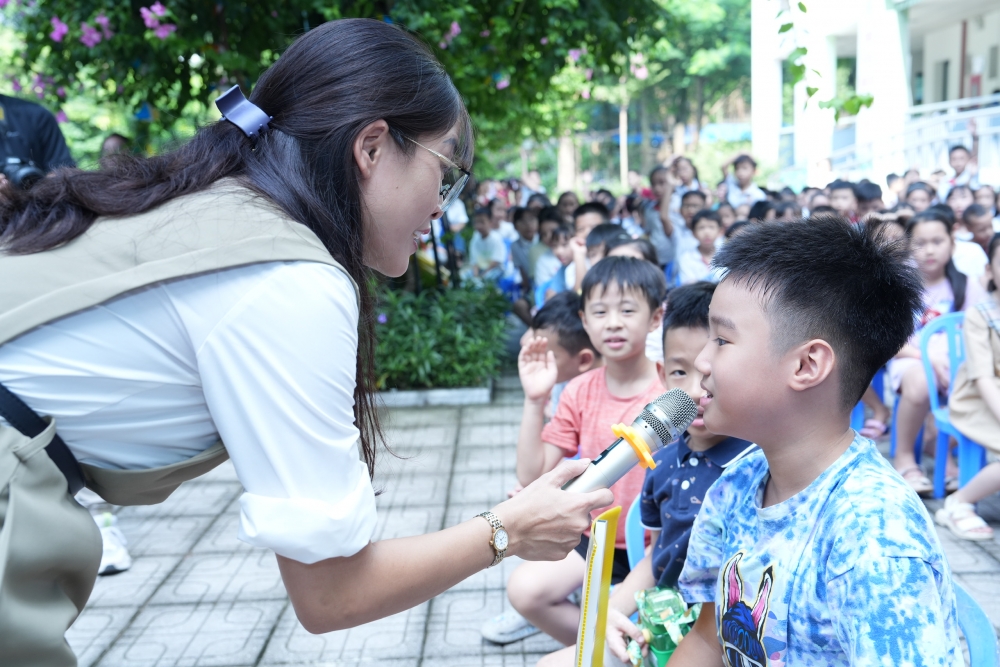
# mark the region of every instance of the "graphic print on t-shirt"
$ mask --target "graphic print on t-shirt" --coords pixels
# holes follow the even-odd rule
[[[721,616],[718,623],[718,631],[724,651],[724,659],[728,667],[765,667],[768,663],[767,653],[763,644],[773,584],[773,566],[767,567],[761,576],[752,607],[744,598],[744,582],[738,565],[744,554],[740,550],[726,563],[723,573],[722,582],[723,593],[722,598],[725,602],[725,608],[720,610]]]

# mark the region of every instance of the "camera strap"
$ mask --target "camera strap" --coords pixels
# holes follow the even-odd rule
[[[0,415],[14,428],[27,437],[34,438],[43,432],[49,424],[18,397],[0,383]],[[58,434],[54,434],[52,441],[44,448],[49,456],[66,478],[70,495],[74,495],[85,486],[84,476],[79,464],[66,444]]]

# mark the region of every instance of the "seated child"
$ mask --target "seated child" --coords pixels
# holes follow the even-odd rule
[[[627,665],[626,645],[631,637],[644,646],[641,632],[628,618],[637,611],[634,595],[637,591],[653,587],[675,587],[685,558],[692,525],[707,491],[725,467],[755,448],[750,442],[709,433],[700,415],[689,428],[681,441],[676,441],[653,455],[657,467],[647,470],[640,499],[643,525],[651,531],[652,551],[643,558],[611,595],[608,609],[606,641],[609,652]],[[661,379],[668,389],[681,388],[697,401],[706,394],[700,385],[702,377],[695,367],[695,359],[709,341],[708,327],[709,306],[715,287],[714,283],[700,282],[670,291],[663,323],[665,359],[659,370]],[[574,649],[568,648],[549,656],[539,664],[547,667],[570,666]],[[608,667],[615,662],[606,654],[604,665]]]
[[[681,284],[689,284],[704,280],[715,283],[721,276],[721,271],[712,267],[712,261],[716,251],[716,243],[722,236],[722,228],[721,219],[718,212],[705,209],[696,213],[692,219],[691,226],[693,234],[698,243],[696,247],[683,251],[679,258],[679,272]]]
[[[574,221],[574,234],[570,244],[573,252],[572,262],[566,269],[566,288],[571,289],[579,293],[582,285],[583,278],[590,266],[587,254],[587,239],[592,230],[603,224],[610,224],[610,214],[608,208],[599,202],[595,201],[580,205],[573,213]]]
[[[954,387],[948,401],[951,422],[959,431],[994,454],[1000,454],[1000,296],[996,282],[1000,277],[1000,233],[993,236],[989,249],[990,264],[988,268],[990,299],[967,311],[963,327],[965,341],[966,359],[956,374]],[[981,470],[967,484],[945,499],[944,506],[934,515],[938,523],[949,528],[956,536],[967,540],[986,541],[993,539],[993,529],[976,513],[974,504],[1000,490],[1000,462],[993,461]]]
[[[469,245],[469,268],[473,277],[496,280],[502,276],[503,267],[507,259],[507,249],[503,239],[491,224],[490,209],[480,208],[475,211],[473,221],[475,232]]]
[[[510,254],[513,266],[521,285],[521,297],[514,302],[512,310],[522,321],[529,325],[531,321],[531,307],[533,300],[532,274],[534,268],[529,262],[529,254],[533,246],[538,243],[538,215],[533,209],[521,207],[514,207],[512,216],[514,226],[518,233],[518,238],[510,244]]]
[[[566,268],[571,262],[573,258],[573,252],[570,246],[571,240],[571,231],[565,226],[554,229],[549,235],[547,252],[540,256],[535,266],[535,302],[536,308],[542,306],[548,298],[567,289],[566,276]]]
[[[964,210],[963,217],[964,225],[970,236],[969,240],[974,243],[980,246],[984,251],[988,250],[992,239],[995,233],[993,226],[993,217],[991,211],[976,202]]]
[[[853,183],[841,180],[837,180],[829,185],[829,193],[830,206],[840,215],[852,222],[858,222],[858,200],[856,191],[856,187]]]
[[[913,260],[917,265],[922,283],[922,306],[917,328],[906,345],[902,347],[888,364],[888,376],[893,390],[899,393],[895,426],[897,446],[894,462],[896,469],[918,494],[929,494],[934,487],[915,459],[913,444],[930,410],[929,391],[919,345],[919,330],[930,321],[942,315],[970,310],[987,298],[980,284],[962,273],[951,259],[954,251],[952,228],[947,216],[941,215],[933,207],[912,217],[905,227]],[[947,391],[950,378],[947,341],[942,338],[930,339],[928,355],[937,377],[936,391]],[[954,461],[949,461],[950,470],[946,475],[946,483],[950,490],[958,489]]]
[[[562,220],[562,216],[557,208],[553,206],[549,206],[542,209],[538,214],[538,230],[539,242],[530,249],[528,255],[528,263],[531,268],[532,280],[536,282],[536,277],[534,273],[538,258],[548,251],[548,245],[550,236],[555,229],[565,224]]]
[[[591,266],[605,257],[608,244],[634,240],[619,224],[609,223],[602,223],[591,230],[586,238],[586,253],[587,265]]]
[[[950,570],[926,508],[870,441],[850,430],[850,413],[878,370],[907,341],[922,310],[920,277],[902,244],[889,242],[872,227],[831,217],[805,222],[781,222],[752,226],[728,242],[715,260],[729,271],[716,289],[710,308],[710,342],[695,361],[707,396],[701,399],[707,429],[755,442],[760,449],[729,465],[704,498],[692,532],[678,587],[687,603],[704,603],[698,619],[672,656],[670,667],[718,665],[941,665],[953,667],[964,664],[957,631],[955,595]]]
[[[676,252],[675,258],[679,258],[687,250],[697,248],[698,243],[693,234],[691,226],[695,215],[700,211],[706,209],[707,199],[703,192],[694,190],[686,193],[682,196],[679,212],[683,223],[674,225],[672,241]]]
[[[605,257],[615,256],[632,257],[637,259],[644,260],[658,266],[658,260],[654,246],[647,238],[631,238],[619,236],[607,241],[605,245]]]
[[[664,392],[656,367],[645,355],[645,335],[660,324],[665,288],[663,272],[649,263],[626,257],[611,257],[597,262],[585,276],[582,297],[582,324],[605,364],[570,381],[562,394],[554,418],[543,428],[544,405],[559,376],[554,354],[534,347],[532,356],[523,359],[522,383],[525,391],[524,411],[517,447],[517,477],[523,486],[555,467],[566,456],[594,458],[616,439],[611,429],[617,422],[631,423],[645,406]],[[577,549],[559,562],[524,562],[512,573],[507,586],[508,597],[515,610],[536,627],[566,645],[575,643],[580,608],[566,599],[582,585],[588,541],[586,534]],[[638,466],[612,486],[616,505],[629,506],[642,488],[643,470]],[[615,581],[621,581],[629,571],[625,550],[624,525],[621,521],[615,543]]]

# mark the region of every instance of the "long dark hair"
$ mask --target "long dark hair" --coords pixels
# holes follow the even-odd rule
[[[461,140],[455,161],[469,168],[472,155],[472,125],[463,103],[446,72],[424,45],[397,27],[376,20],[350,19],[325,23],[297,39],[259,79],[249,99],[273,117],[270,128],[255,144],[236,126],[223,120],[201,128],[190,141],[171,152],[149,158],[113,155],[96,172],[61,168],[26,192],[6,186],[0,199],[0,251],[12,254],[30,254],[58,247],[80,236],[101,216],[128,216],[150,210],[171,199],[204,190],[223,177],[233,177],[279,206],[289,217],[309,227],[360,286],[359,344],[354,412],[361,439],[361,453],[373,476],[378,443],[382,437],[374,396],[375,298],[373,276],[363,263],[365,234],[359,173],[352,152],[357,133],[374,121],[385,120],[399,149],[410,156],[416,147],[403,137],[439,136],[458,124]]]
[[[949,217],[950,209],[946,212],[936,207],[932,207],[909,219],[905,227],[907,238],[911,237],[914,229],[919,223],[936,222],[944,226],[949,236],[953,235],[954,219]],[[968,283],[968,277],[957,269],[953,260],[949,259],[945,267],[945,277],[951,286],[954,297],[953,312],[960,312],[964,306],[966,288]]]

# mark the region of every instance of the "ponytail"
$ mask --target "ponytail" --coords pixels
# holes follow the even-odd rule
[[[963,273],[959,271],[952,260],[949,260],[945,268],[945,276],[951,287],[954,295],[954,303],[953,312],[959,312],[963,310],[965,303],[965,295],[968,282],[968,277]]]

